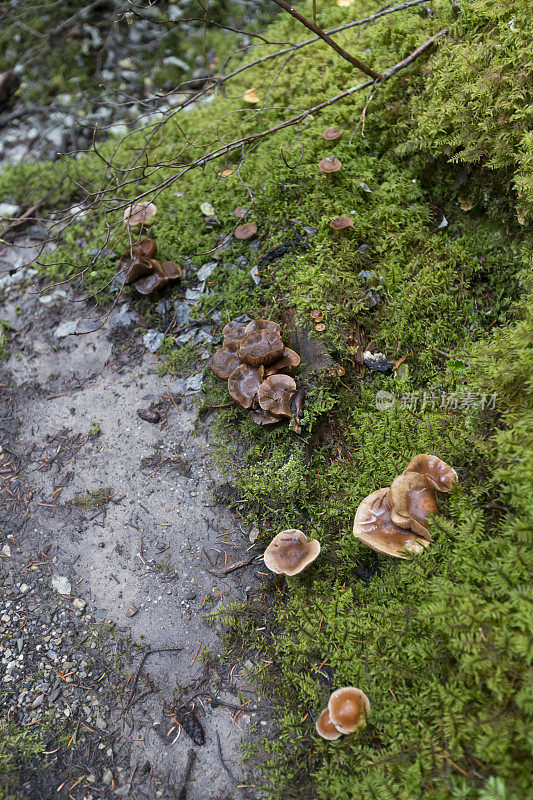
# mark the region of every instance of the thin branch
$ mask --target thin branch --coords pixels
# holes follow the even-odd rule
[[[313,22],[303,16],[283,0],[272,0],[278,5],[291,15],[325,42],[342,57],[365,74],[375,79],[379,78],[379,74],[350,54],[334,41],[326,32],[321,29]]]
[[[380,81],[384,81],[388,79],[412,63],[422,54],[433,45],[436,40],[447,34],[447,29],[443,29],[436,34],[415,50],[407,57],[393,66],[383,72],[380,76]]]

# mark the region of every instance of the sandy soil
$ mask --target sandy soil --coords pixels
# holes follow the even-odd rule
[[[166,797],[169,783],[179,787],[190,750],[197,752],[185,794],[189,800],[250,796],[250,790],[235,788],[247,780],[240,765],[239,741],[255,723],[261,731],[268,724],[240,665],[235,669],[219,660],[220,644],[213,628],[207,625],[202,616],[218,604],[243,599],[257,580],[258,561],[220,578],[207,572],[205,550],[218,568],[234,562],[252,556],[248,526],[214,501],[212,492],[224,481],[210,462],[209,423],[195,426],[197,395],[183,396],[169,391],[169,379],[157,375],[158,357],[145,348],[141,334],[114,313],[98,332],[59,337],[65,323],[77,320],[78,330],[93,329],[87,306],[67,288],[55,295],[23,270],[31,251],[0,245],[0,279],[8,277],[0,291],[0,316],[12,324],[8,359],[0,363],[0,382],[4,396],[1,434],[4,453],[18,464],[17,479],[10,486],[0,547],[9,541],[11,555],[0,560],[0,569],[14,572],[20,564],[45,552],[47,561],[38,568],[49,582],[55,574],[67,578],[73,588],[61,602],[72,605],[74,596],[86,600],[85,618],[111,622],[120,637],[129,635],[145,649],[180,647],[179,651],[154,654],[145,660],[137,686],[145,686],[147,673],[155,691],[135,703],[126,713],[112,708],[110,726],[122,725],[130,743],[121,757],[126,759],[124,774],[134,775],[128,797]],[[206,735],[205,745],[199,746],[175,726],[166,714],[178,683],[184,690],[181,696],[193,700]],[[137,409],[157,410],[161,421],[154,425],[139,418]],[[207,698],[216,697],[229,703],[212,708]],[[232,721],[244,697],[252,702]],[[208,663],[200,655],[204,647],[212,654]],[[152,780],[141,770],[150,761]],[[54,298],[43,304],[43,293]],[[99,774],[94,785],[103,788]]]

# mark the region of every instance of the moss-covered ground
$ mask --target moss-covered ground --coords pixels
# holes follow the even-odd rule
[[[369,94],[356,93],[300,126],[269,137],[248,153],[239,171],[220,179],[219,171],[238,162],[224,159],[188,173],[157,196],[158,216],[153,230],[163,258],[192,257],[197,267],[210,258],[219,234],[234,227],[233,208],[253,204],[248,217],[259,226],[260,249],[236,242],[223,252],[198,315],[218,304],[223,317],[246,313],[280,320],[283,308],[294,307],[303,320],[316,308],[324,312],[325,331],[318,333],[344,375],[306,377],[307,404],[301,436],[282,425],[273,430],[255,427],[237,407],[222,408],[215,424],[220,456],[238,490],[238,511],[259,525],[263,542],[283,528],[296,527],[319,539],[323,555],[302,578],[268,580],[255,603],[227,612],[227,646],[233,657],[252,652],[256,679],[277,710],[278,731],[254,752],[263,762],[263,786],[266,797],[375,800],[427,798],[522,800],[531,795],[530,595],[533,414],[531,400],[533,370],[530,242],[527,227],[531,216],[531,25],[527,3],[480,0],[458,4],[435,0],[431,17],[421,5],[337,37],[344,46],[380,70],[396,62],[442,28],[449,30],[436,49],[378,89],[367,105],[363,130],[361,115]],[[214,142],[262,130],[359,82],[360,76],[323,44],[316,44],[294,55],[272,83],[280,63],[260,65],[229,85],[227,95],[189,113],[179,125],[169,122],[147,154],[148,162],[195,159]],[[424,554],[406,562],[387,560],[355,541],[352,520],[362,498],[391,481],[417,452],[434,453],[455,466],[461,480],[430,527],[435,541]],[[372,715],[362,733],[330,743],[318,739],[313,724],[333,688],[358,685],[371,699]],[[99,162],[95,155],[43,167],[23,166],[0,175],[0,194],[17,201],[42,192],[68,170],[88,186]],[[102,243],[105,213],[111,223],[121,216],[110,201],[81,225],[70,226],[47,269],[51,279],[76,274],[88,251]],[[222,266],[245,254],[252,266],[266,249],[295,237],[310,225],[318,230],[305,252],[297,248],[261,270],[257,288],[247,271]],[[372,342],[393,361],[407,357],[391,376],[361,370],[354,357],[357,344]],[[370,0],[355,0],[348,9],[329,2],[319,9],[321,24],[329,28],[376,10]],[[120,196],[131,197],[176,172],[172,165],[145,179],[140,167]],[[106,285],[117,266],[113,259],[96,263],[83,280],[93,290]],[[277,42],[304,36],[295,21],[280,15],[268,33]],[[115,164],[129,164],[145,134],[131,136],[115,155]],[[206,408],[228,401],[224,387],[207,375]],[[317,161],[334,152],[344,167],[330,180],[320,174]],[[328,222],[339,214],[350,214],[355,224],[344,236],[332,232]],[[253,85],[266,105],[242,111],[242,93]],[[206,200],[214,206],[220,226],[206,226],[199,205]],[[335,146],[325,143],[320,132],[331,124],[345,129]],[[76,197],[76,185],[65,181],[52,199],[57,203]],[[376,407],[377,392],[389,392],[396,401],[384,411]],[[368,310],[364,297],[369,287],[381,297],[377,307]],[[168,369],[181,364],[168,337]],[[119,253],[127,240],[119,227],[112,247]],[[147,311],[154,300],[135,301]],[[358,274],[371,269],[370,283]]]

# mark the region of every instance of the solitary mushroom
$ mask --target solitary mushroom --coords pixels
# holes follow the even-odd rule
[[[334,156],[330,156],[321,160],[318,165],[321,172],[330,176],[334,173],[338,171],[342,168],[342,164],[338,158]]]
[[[293,576],[302,572],[317,558],[320,552],[320,543],[314,539],[308,540],[304,533],[297,529],[290,529],[281,532],[275,537],[266,549],[264,555],[265,565],[272,573]]]
[[[258,392],[258,399],[260,407],[264,410],[279,416],[291,416],[290,402],[296,391],[296,384],[293,378],[287,375],[279,374],[269,376],[261,385]]]
[[[419,473],[425,476],[429,484],[436,490],[447,493],[451,491],[458,479],[457,473],[454,469],[441,459],[434,455],[418,454],[411,461],[404,471],[404,474],[412,472]]]
[[[282,340],[277,332],[263,329],[245,335],[240,344],[239,351],[239,356],[242,361],[252,366],[256,366],[269,364],[279,359],[282,355],[285,348]]]
[[[350,217],[343,215],[343,216],[335,218],[330,221],[330,226],[333,230],[338,231],[343,231],[353,227],[354,223]]]
[[[368,697],[360,689],[353,687],[343,687],[333,692],[328,703],[328,710],[330,719],[335,728],[342,734],[347,734],[355,732],[357,728],[364,724],[370,712],[370,703]]]
[[[315,725],[317,733],[323,738],[330,741],[340,738],[342,734],[331,721],[328,708],[326,707],[321,713],[317,719]]]
[[[268,376],[281,372],[293,372],[299,365],[301,360],[299,355],[293,350],[289,348],[285,348],[281,357],[281,358],[269,365],[265,369],[265,375]]]
[[[228,390],[233,399],[244,409],[248,409],[257,404],[257,393],[264,375],[264,368],[261,366],[255,368],[246,364],[242,364],[231,373],[228,382]]]
[[[211,367],[214,374],[221,380],[228,380],[230,376],[240,365],[240,360],[238,354],[229,350],[223,348],[217,351],[216,351],[211,360]]]
[[[147,201],[142,201],[134,205],[128,206],[125,210],[123,216],[123,223],[130,228],[143,226],[146,227],[152,224],[153,219],[158,208],[152,203]]]
[[[257,226],[253,223],[246,223],[235,228],[234,233],[235,238],[239,240],[245,240],[250,238],[257,233]]]
[[[332,141],[336,140],[342,136],[344,130],[339,129],[334,126],[331,126],[324,130],[322,133],[323,138],[327,141]]]
[[[391,519],[394,524],[402,528],[411,530],[416,534],[431,541],[432,539],[428,531],[428,518],[437,511],[434,489],[428,483],[424,475],[413,472],[398,475],[391,484],[388,496],[388,502],[391,508]]]
[[[426,537],[421,537],[394,524],[391,517],[391,509],[388,501],[389,487],[377,490],[363,500],[356,511],[353,530],[354,536],[371,548],[380,553],[398,558],[407,559],[410,553],[419,553],[430,544]]]

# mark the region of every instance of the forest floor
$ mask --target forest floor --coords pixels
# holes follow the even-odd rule
[[[78,730],[89,735],[90,749],[38,774],[28,766],[23,784],[28,797],[47,798],[66,780],[81,797],[94,787],[101,798],[132,789],[136,797],[169,796],[184,777],[192,742],[173,714],[179,706],[199,717],[206,737],[191,772],[187,798],[223,797],[245,781],[238,746],[254,725],[265,733],[265,707],[259,708],[244,663],[225,663],[215,629],[203,617],[223,604],[245,599],[257,582],[254,564],[215,577],[208,571],[255,558],[256,549],[249,539],[250,527],[215,501],[215,492],[224,482],[210,460],[209,420],[196,427],[198,384],[193,392],[158,375],[158,356],[147,349],[136,325],[137,316],[122,306],[94,333],[65,334],[71,322],[85,332],[102,324],[87,317],[87,308],[71,289],[44,289],[24,267],[32,244],[31,231],[15,245],[0,249],[0,317],[10,323],[9,357],[1,362],[2,479],[11,481],[3,518],[9,543],[2,552],[0,570],[8,595],[2,603],[0,629],[3,635],[5,675],[17,685],[14,694],[1,697],[2,714],[15,713],[28,725],[45,723],[51,714],[60,724],[75,716]],[[152,410],[160,421],[151,424],[137,416],[138,409]],[[153,651],[136,674],[141,655]],[[134,677],[137,691],[130,703]]]

